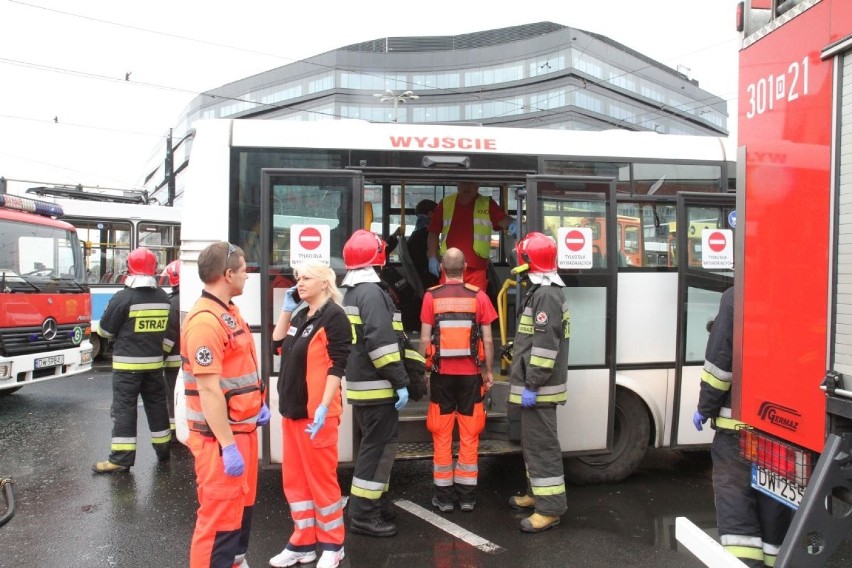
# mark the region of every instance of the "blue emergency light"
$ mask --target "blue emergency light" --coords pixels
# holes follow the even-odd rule
[[[61,206],[53,203],[17,196],[5,194],[0,194],[0,207],[43,215],[43,216],[58,217],[62,216],[64,213]]]

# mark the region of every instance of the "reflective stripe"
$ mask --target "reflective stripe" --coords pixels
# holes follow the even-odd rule
[[[306,519],[293,519],[294,525],[300,529],[304,529],[315,526],[316,522],[315,518],[311,517]]]
[[[329,516],[335,512],[343,509],[344,504],[342,499],[337,502],[333,504],[326,507],[316,508],[317,513],[322,516]]]
[[[542,478],[530,478],[530,483],[532,490],[533,496],[544,496],[564,494],[565,492],[564,476],[556,476],[558,477]]]
[[[477,477],[464,476],[454,475],[454,484],[473,486],[477,486]]]
[[[376,500],[380,499],[385,490],[381,489],[374,489],[372,490],[361,487],[357,487],[354,482],[350,489],[351,496],[352,495],[358,496],[370,500]]]
[[[394,390],[390,381],[384,380],[377,380],[373,381],[347,381],[346,388],[347,400],[354,400],[358,401],[365,400],[392,399],[394,395]]]
[[[536,366],[550,369],[554,368],[555,364],[555,359],[549,359],[533,355],[530,358],[530,364]]]
[[[291,512],[301,512],[314,509],[313,501],[309,500],[306,501],[302,501],[291,503],[289,505]]]
[[[476,255],[487,260],[489,256],[492,224],[490,218],[490,197],[478,195],[473,204],[472,229],[473,242],[472,247]],[[458,193],[445,197],[442,202],[443,213],[440,252],[443,256],[447,249],[447,236],[451,225]]]
[[[730,430],[738,430],[743,428],[747,426],[746,423],[733,419],[721,417],[717,417],[713,419],[713,424],[718,428]]]
[[[709,385],[717,390],[725,392],[729,391],[731,387],[731,382],[720,379],[715,376],[710,372],[704,368],[701,375],[701,381]]]
[[[111,451],[136,451],[136,443],[130,444],[117,444],[113,443],[111,446]]]
[[[164,351],[168,352],[172,352],[171,351],[175,344],[174,340],[164,338],[163,343]]]
[[[748,559],[760,561],[764,560],[763,550],[748,547],[736,546],[726,546],[723,547],[732,555],[740,559]]]
[[[135,444],[138,438],[134,437],[115,437],[111,439],[112,444],[119,443],[131,443]]]
[[[401,357],[398,343],[392,343],[378,348],[367,353],[376,369],[381,368],[391,363],[401,361]]]
[[[425,359],[418,351],[411,349],[405,349],[405,358],[408,359],[425,363]]]
[[[541,357],[555,360],[558,355],[558,351],[539,347],[532,347],[531,352],[532,355],[536,355]]]
[[[732,379],[732,372],[724,370],[715,365],[709,361],[705,361],[704,369],[720,380],[730,383]]]
[[[342,517],[327,522],[316,521],[317,528],[328,532],[343,525],[344,521]]]
[[[137,304],[131,304],[129,307],[129,312],[132,314],[136,312],[144,312],[155,311],[153,312],[165,311],[166,315],[170,310],[170,303],[139,303]]]
[[[171,430],[167,430],[165,433],[159,436],[152,436],[152,444],[163,444],[170,443],[172,437]]]
[[[163,365],[163,361],[162,357],[134,357],[113,355],[112,369],[117,370],[141,371],[161,369]]]

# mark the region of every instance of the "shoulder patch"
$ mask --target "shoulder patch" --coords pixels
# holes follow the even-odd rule
[[[536,325],[542,326],[548,324],[548,314],[543,311],[538,311],[535,315],[535,321]]]
[[[210,348],[206,346],[200,346],[195,353],[195,362],[200,365],[205,367],[211,365],[213,362],[213,354]]]
[[[230,313],[226,312],[221,314],[221,318],[231,330],[236,329],[237,325],[235,320]]]
[[[306,326],[304,330],[303,329],[302,337],[309,337],[314,328],[313,324],[308,324],[310,325]]]

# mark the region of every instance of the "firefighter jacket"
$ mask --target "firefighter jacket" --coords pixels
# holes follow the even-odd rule
[[[329,374],[343,378],[351,344],[351,332],[345,313],[339,305],[329,300],[309,317],[307,309],[298,310],[292,314],[289,328],[283,342],[278,384],[279,402],[279,411],[283,417],[291,419],[313,418],[313,414],[321,402]],[[337,394],[328,409],[327,416],[333,417],[342,415],[341,395]]]
[[[718,313],[715,319],[708,339],[701,379],[699,400],[697,409],[704,416],[713,419],[713,426],[718,429],[735,430],[743,426],[742,422],[731,418],[731,395],[733,360],[733,319],[734,289],[730,288],[722,294]]]
[[[352,347],[346,366],[347,401],[354,405],[371,405],[393,403],[396,397],[396,390],[408,386],[409,379],[403,363],[399,339],[393,323],[402,325],[391,299],[378,283],[363,282],[345,290],[344,308],[352,330]]]
[[[477,373],[484,357],[481,326],[477,320],[479,288],[462,282],[451,282],[428,289],[428,293],[431,297],[431,303],[434,322],[427,352],[427,360],[431,360],[430,371],[447,373],[441,366],[442,360],[466,357],[471,359],[474,365],[471,374]]]
[[[472,246],[473,251],[481,258],[488,259],[490,254],[492,223],[490,216],[490,209],[491,197],[480,195],[476,197],[472,222],[473,241]],[[453,218],[456,201],[458,194],[452,194],[442,199],[443,217],[440,251],[441,256],[447,251],[447,238]]]
[[[181,341],[186,402],[186,413],[189,429],[209,436],[213,435],[203,414],[197,379],[206,375],[218,375],[220,387],[225,398],[230,429],[236,433],[253,432],[257,427],[256,423],[263,401],[264,387],[260,378],[253,337],[237,306],[232,303],[226,305],[213,295],[204,291],[187,316],[183,326]]]
[[[163,369],[163,341],[166,331],[169,312],[168,294],[163,290],[155,287],[125,287],[111,298],[101,318],[98,332],[102,337],[114,339],[113,370],[125,372],[146,372]]]
[[[181,367],[180,340],[180,312],[179,293],[178,288],[175,287],[169,297],[170,304],[170,308],[167,325],[166,333],[163,340],[164,366],[167,369],[176,369]]]
[[[536,406],[565,404],[567,397],[566,387],[570,332],[570,317],[561,286],[552,284],[548,285],[534,285],[528,292],[522,307],[513,347],[509,403],[520,404],[524,387],[537,391]]]

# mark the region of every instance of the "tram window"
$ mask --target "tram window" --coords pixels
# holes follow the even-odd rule
[[[633,167],[634,177],[634,186],[636,194],[661,196],[666,195],[674,196],[678,193],[686,191],[699,192],[718,192],[722,191],[721,178],[721,167],[717,165],[707,165],[664,163],[635,163]]]
[[[149,249],[157,256],[159,269],[162,269],[173,260],[178,258],[180,242],[180,227],[175,225],[171,225],[156,223],[140,223],[137,228],[138,234],[138,246],[143,246]]]
[[[78,238],[84,245],[84,256],[86,271],[86,280],[91,284],[110,284],[119,275],[126,271],[126,259],[130,251],[132,225],[127,222],[68,219],[77,229]]]
[[[556,160],[545,160],[543,173],[549,175],[581,176],[610,177],[614,178],[616,182],[616,192],[621,193],[630,193],[630,164],[622,162],[603,162]]]

